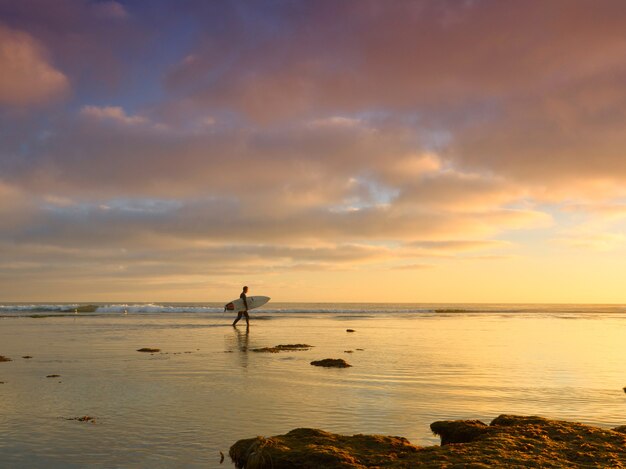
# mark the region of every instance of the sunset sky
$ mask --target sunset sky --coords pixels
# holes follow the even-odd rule
[[[434,302],[559,302],[626,303],[626,0],[310,1],[177,1],[0,0],[0,301],[218,301],[236,298],[243,283],[277,301]]]

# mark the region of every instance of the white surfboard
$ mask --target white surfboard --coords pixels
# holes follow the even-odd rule
[[[252,310],[264,305],[270,301],[270,297],[264,296],[248,296],[247,298],[248,310]],[[244,311],[246,310],[243,299],[239,298],[225,305],[225,310],[237,312]]]

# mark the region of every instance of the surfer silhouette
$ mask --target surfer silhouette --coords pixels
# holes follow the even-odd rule
[[[249,327],[249,321],[248,308],[247,297],[246,295],[248,291],[248,287],[244,285],[242,293],[241,292],[240,297],[243,301],[245,307],[245,311],[239,311],[237,317],[233,323],[232,326],[236,326],[237,322],[243,317],[245,317],[246,323],[246,327]]]

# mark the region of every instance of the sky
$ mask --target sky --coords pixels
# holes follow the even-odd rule
[[[626,244],[626,3],[621,0],[498,0],[192,1],[0,0],[0,301],[227,301],[238,296],[242,285],[278,301],[361,302],[473,302],[626,303],[623,275]]]

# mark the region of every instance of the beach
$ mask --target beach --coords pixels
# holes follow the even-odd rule
[[[99,305],[90,312],[72,313],[73,304],[60,307],[5,305],[0,308],[0,355],[12,360],[0,363],[0,457],[4,467],[220,467],[220,451],[225,455],[238,439],[281,434],[302,426],[348,435],[359,433],[403,436],[416,445],[440,444],[428,425],[437,420],[478,419],[488,422],[501,414],[535,415],[585,423],[607,429],[626,424],[623,363],[626,353],[626,308],[620,306],[480,305],[279,304],[251,312],[251,328],[231,327],[233,313],[222,313],[219,304],[203,305]],[[314,367],[310,361],[339,357],[353,366],[342,369]],[[252,350],[282,344],[310,344],[303,350],[269,353]],[[144,347],[160,349],[152,353],[136,351]],[[232,467],[227,455],[222,467]],[[88,416],[95,420],[68,420]]]

